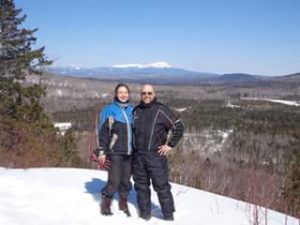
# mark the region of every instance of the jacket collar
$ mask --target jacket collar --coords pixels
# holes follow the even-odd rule
[[[130,103],[129,104],[129,100],[126,102],[120,102],[116,97],[113,102],[113,104],[117,105],[119,107],[124,108],[128,107]]]
[[[140,104],[141,108],[149,108],[155,105],[157,105],[158,101],[157,103],[157,98],[154,98],[153,101],[147,104],[141,101]]]

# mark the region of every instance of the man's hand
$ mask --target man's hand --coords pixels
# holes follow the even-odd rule
[[[171,149],[172,151],[172,147],[168,146],[170,145],[164,144],[166,145],[159,146],[158,151],[159,154],[162,155],[166,155]]]

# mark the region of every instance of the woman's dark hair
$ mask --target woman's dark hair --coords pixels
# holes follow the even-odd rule
[[[116,85],[118,86],[115,87],[115,97],[117,97],[118,89],[121,87],[125,87],[130,95],[130,90],[128,86],[129,85],[127,85],[124,83],[120,83]]]

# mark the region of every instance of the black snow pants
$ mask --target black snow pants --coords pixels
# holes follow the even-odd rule
[[[151,215],[151,202],[150,179],[151,179],[154,190],[157,192],[159,201],[163,215],[168,215],[172,214],[175,210],[173,197],[171,191],[171,187],[168,180],[168,162],[166,156],[160,156],[157,152],[151,151],[147,151],[149,152],[135,153],[133,157],[133,172],[134,186],[137,193],[137,201],[139,208],[141,214]]]
[[[109,197],[113,197],[113,196],[117,191],[119,192],[119,196],[127,197],[132,187],[130,180],[132,168],[132,156],[126,155],[109,154],[107,157],[111,164],[108,171],[108,180],[106,186],[102,189],[101,193],[106,196]]]

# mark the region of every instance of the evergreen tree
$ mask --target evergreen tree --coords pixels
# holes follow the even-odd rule
[[[58,136],[52,122],[41,106],[40,101],[41,97],[45,94],[45,89],[40,82],[31,86],[26,80],[26,76],[31,75],[41,75],[44,66],[49,65],[51,62],[47,60],[44,54],[44,48],[32,49],[37,39],[34,35],[37,29],[26,29],[22,25],[27,16],[21,14],[22,10],[16,8],[13,0],[0,0],[0,116],[0,166],[21,167],[44,166],[61,166],[80,165],[81,161],[77,154],[76,143],[75,137],[72,132],[64,137]]]
[[[40,98],[45,94],[45,89],[39,84],[30,87],[23,85],[21,85],[27,75],[34,73],[37,74],[41,74],[43,66],[50,64],[51,62],[46,59],[44,53],[44,47],[33,50],[32,45],[36,42],[36,38],[34,35],[37,29],[26,29],[21,26],[26,19],[26,15],[21,15],[22,10],[16,8],[13,0],[0,0],[0,110],[1,114],[17,119],[31,122],[36,120],[40,120],[43,115],[41,107],[39,103]]]

